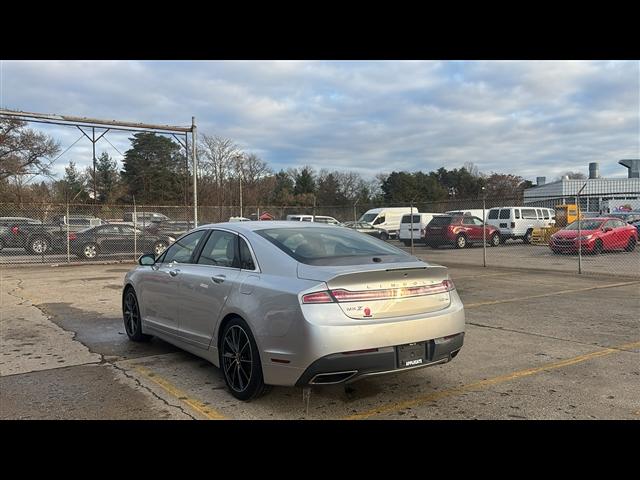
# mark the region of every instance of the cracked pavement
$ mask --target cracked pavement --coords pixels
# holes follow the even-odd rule
[[[219,370],[207,362],[157,339],[142,344],[128,341],[122,323],[120,304],[122,278],[131,265],[79,265],[67,266],[0,267],[0,419],[319,419],[352,418],[422,419],[640,419],[640,283],[635,279],[464,266],[450,266],[450,273],[466,306],[467,332],[461,354],[451,363],[400,374],[367,379],[349,386],[325,386],[312,389],[307,405],[301,389],[276,387],[269,395],[245,404],[228,394]]]

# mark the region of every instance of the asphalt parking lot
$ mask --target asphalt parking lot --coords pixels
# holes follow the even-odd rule
[[[315,387],[306,402],[301,389],[276,387],[266,396],[248,403],[238,401],[227,392],[219,369],[158,339],[142,345],[128,342],[121,320],[120,299],[123,274],[133,265],[111,265],[0,267],[1,332],[0,379],[0,419],[477,419],[640,419],[640,280],[631,277],[581,276],[569,273],[471,266],[450,266],[450,272],[466,308],[467,330],[464,349],[451,363],[404,373],[363,380],[346,389],[342,386]]]

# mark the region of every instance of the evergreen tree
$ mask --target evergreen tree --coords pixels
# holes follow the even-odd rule
[[[294,195],[310,194],[314,194],[316,186],[315,183],[315,176],[312,167],[305,166],[295,175],[295,180]]]
[[[184,199],[185,177],[184,159],[179,151],[180,147],[170,139],[151,133],[138,133],[131,138],[132,146],[125,154],[121,176],[124,183],[129,197],[135,197],[138,202],[150,204],[154,203],[160,204],[180,202]]]

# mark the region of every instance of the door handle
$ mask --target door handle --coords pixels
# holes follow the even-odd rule
[[[179,274],[180,270],[176,270],[178,269],[174,270],[169,270],[169,274],[173,277],[177,276]]]
[[[211,278],[215,283],[219,284],[224,282],[226,278],[226,276],[221,274],[222,275],[216,275],[211,277]]]

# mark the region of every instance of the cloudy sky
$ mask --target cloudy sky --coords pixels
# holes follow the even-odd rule
[[[230,137],[247,151],[257,153],[275,169],[311,165],[317,168],[355,170],[369,177],[381,172],[459,167],[470,160],[483,172],[509,172],[534,180],[536,176],[547,176],[548,181],[568,170],[588,172],[588,162],[599,161],[603,177],[626,177],[626,169],[616,164],[619,159],[640,157],[640,62],[530,61],[345,61],[335,62],[313,61],[98,61],[0,61],[0,106],[7,109],[188,126],[195,115],[200,132]],[[83,138],[56,162],[57,173],[71,160],[83,167],[91,163],[91,143]],[[111,132],[97,146],[97,152],[106,151],[119,160],[129,145],[127,133]],[[64,150],[82,135],[76,128],[33,126],[56,136]]]

